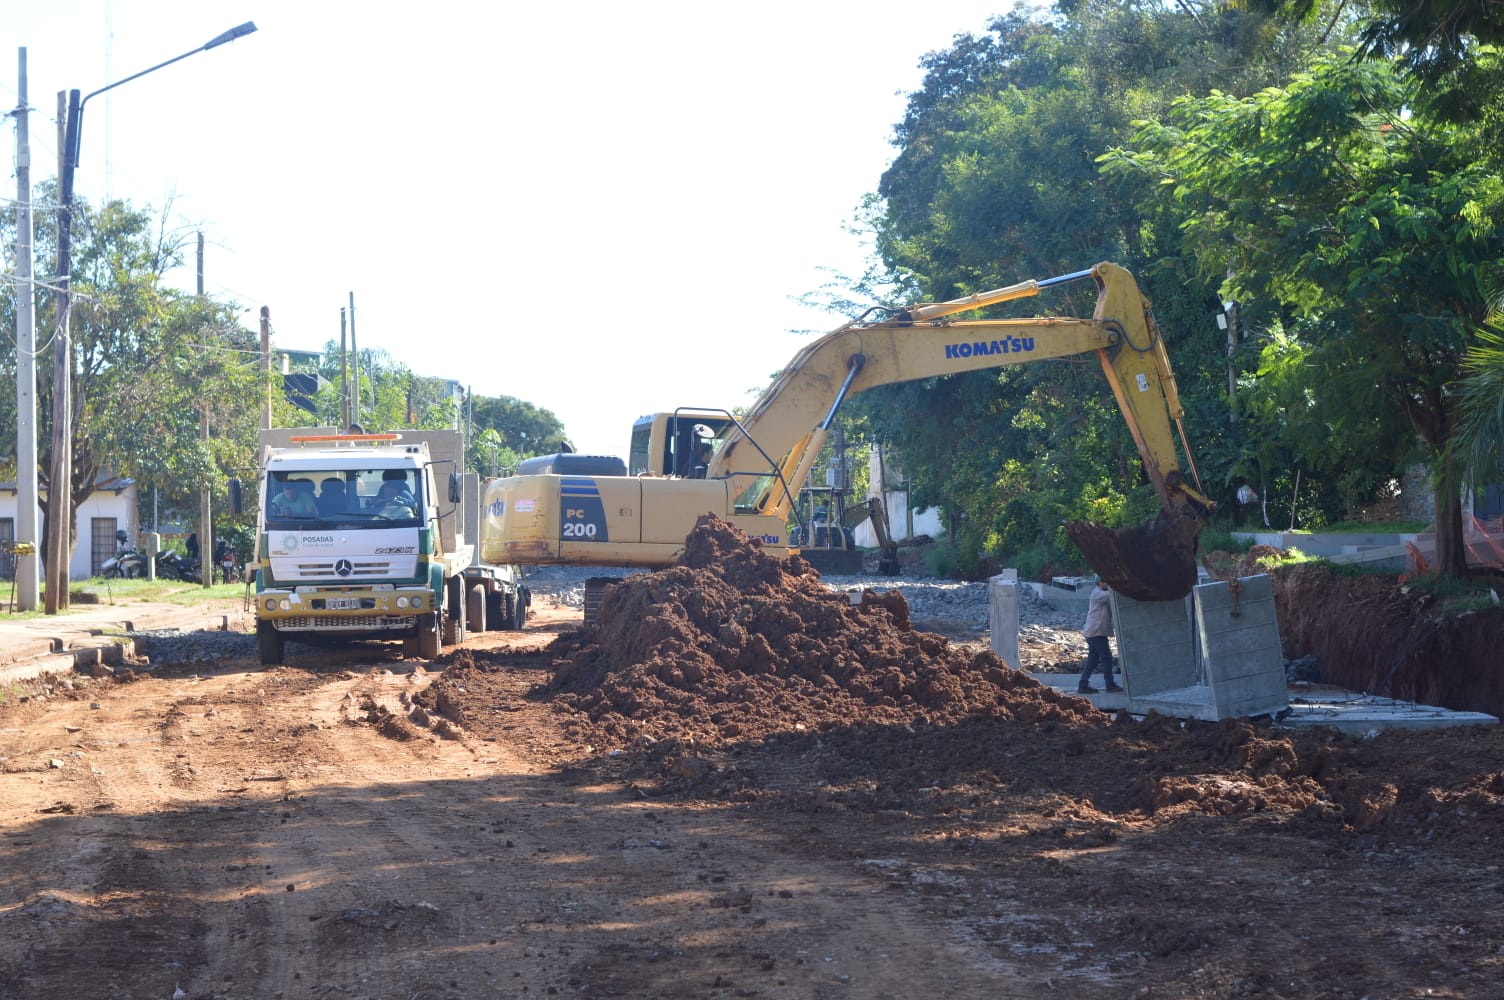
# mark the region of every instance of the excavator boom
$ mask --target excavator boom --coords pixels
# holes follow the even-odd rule
[[[493,484],[482,543],[485,559],[517,563],[562,562],[626,566],[667,565],[701,512],[715,511],[776,552],[791,551],[786,522],[844,400],[874,386],[1095,353],[1164,509],[1155,523],[1120,533],[1095,524],[1067,525],[1067,531],[1091,564],[1115,589],[1144,600],[1183,597],[1195,580],[1195,542],[1201,526],[1215,505],[1185,479],[1177,447],[1177,430],[1192,478],[1197,478],[1181,426],[1182,410],[1175,381],[1150,305],[1127,270],[1106,262],[1091,269],[1041,281],[1028,281],[957,300],[916,305],[886,321],[848,323],[804,347],[743,417],[712,420],[712,411],[689,411],[673,423],[683,433],[700,420],[715,424],[720,445],[704,464],[683,461],[673,433],[644,434],[642,469],[634,434],[633,476],[516,477]],[[1099,295],[1092,318],[1048,317],[988,320],[953,320],[958,313],[1037,294],[1050,286],[1090,279]],[[690,478],[661,478],[671,472]]]
[[[755,440],[762,452],[783,458],[780,477],[758,477],[738,495],[738,507],[774,518],[785,518],[844,398],[874,386],[1095,352],[1164,509],[1151,524],[1120,533],[1085,521],[1066,528],[1093,568],[1116,589],[1144,600],[1184,596],[1195,582],[1195,539],[1214,504],[1185,479],[1177,447],[1177,435],[1193,479],[1197,477],[1181,422],[1183,412],[1174,375],[1150,306],[1127,270],[1106,262],[1088,270],[1044,281],[1030,281],[948,302],[915,305],[892,321],[847,324],[802,349],[713,456],[710,477],[746,477],[749,441]],[[1092,318],[1044,317],[1021,319],[951,321],[950,315],[1033,295],[1052,285],[1089,278],[1097,284],[1098,298]]]

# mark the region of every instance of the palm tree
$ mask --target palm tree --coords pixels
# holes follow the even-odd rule
[[[1496,317],[1482,330],[1464,358],[1456,452],[1475,484],[1490,484],[1504,479],[1504,314]]]

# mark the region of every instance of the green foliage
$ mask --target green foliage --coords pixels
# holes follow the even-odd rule
[[[473,439],[487,430],[493,431],[498,442],[498,458],[502,449],[509,449],[514,453],[513,466],[516,459],[572,451],[572,446],[565,435],[563,425],[552,412],[509,396],[493,397],[476,396],[471,399],[469,413]],[[476,468],[491,465],[488,444],[486,455]]]
[[[209,489],[220,510],[227,472],[250,463],[256,422],[266,386],[257,363],[255,335],[236,326],[234,305],[164,288],[163,275],[181,263],[192,232],[172,229],[154,210],[115,200],[96,209],[83,201],[75,205],[70,336],[73,344],[72,509],[88,497],[98,477],[112,475],[136,479],[144,502],[156,495],[161,510],[197,509],[199,491]],[[50,355],[37,358],[39,477],[45,491],[51,465],[52,384]],[[9,339],[0,350],[8,377],[0,382],[0,431],[15,439],[15,345]],[[39,294],[36,322],[38,344],[52,343],[58,307],[55,295]],[[36,215],[36,256],[43,261],[56,254],[56,217],[51,212]],[[0,293],[0,307],[8,317],[15,315],[14,288],[7,284]],[[54,185],[41,184],[38,200],[56,199]],[[1,220],[8,250],[12,217]]]
[[[864,214],[893,285],[918,298],[947,299],[1028,278],[1046,278],[1112,259],[1130,267],[1153,302],[1172,357],[1207,490],[1232,492],[1257,445],[1244,440],[1247,424],[1228,421],[1226,340],[1212,322],[1223,274],[1201,271],[1183,251],[1185,208],[1154,196],[1160,178],[1144,172],[1101,173],[1097,157],[1132,138],[1136,121],[1166,113],[1176,99],[1217,86],[1253,92],[1281,81],[1322,48],[1313,25],[1282,25],[1239,6],[1209,10],[1113,2],[1058,5],[1051,16],[1019,11],[997,19],[983,36],[959,36],[954,47],[925,59],[926,79],[895,132],[899,152]],[[1159,506],[1094,357],[876,388],[853,402],[913,480],[915,506],[939,506],[957,552],[1012,566],[1025,552],[1044,566],[1069,566],[1081,559],[1062,531],[1064,521],[1086,517],[1118,525],[1150,516]],[[1095,291],[1084,282],[992,310],[995,315],[1091,314]],[[1257,352],[1249,349],[1231,359],[1239,379],[1251,378]],[[1251,307],[1249,322],[1266,318]]]
[[[412,429],[431,430],[454,429],[459,425],[461,388],[449,379],[419,375],[397,362],[383,349],[363,349],[358,352],[358,361],[353,357],[342,361],[340,343],[329,341],[314,368],[324,381],[314,400],[316,412],[311,419],[305,414],[294,425],[312,423],[323,426],[343,427],[345,423],[345,395],[350,394],[352,415],[356,410],[355,376],[358,371],[359,425],[369,433]]]
[[[207,588],[198,583],[164,579],[150,580],[143,578],[121,579],[105,579],[97,577],[80,583],[70,591],[74,604],[108,604],[126,601],[137,602],[141,601],[160,602],[191,606],[207,601],[244,598],[248,586],[244,583],[215,584]]]
[[[1402,534],[1423,532],[1429,527],[1429,523],[1416,521],[1382,522],[1340,521],[1325,526],[1321,530],[1326,533],[1385,533]]]
[[[1198,541],[1200,550],[1204,552],[1213,552],[1220,551],[1236,554],[1246,553],[1255,543],[1250,539],[1240,539],[1234,536],[1230,528],[1219,525],[1209,525],[1202,530]]]
[[[1460,383],[1460,423],[1455,448],[1478,483],[1492,483],[1504,478],[1504,321],[1495,314],[1479,333],[1463,361],[1463,373]]]
[[[1437,506],[1449,544],[1438,549],[1443,572],[1461,572],[1460,511],[1447,447],[1457,418],[1455,397],[1462,356],[1488,313],[1487,294],[1504,252],[1504,233],[1497,227],[1502,182],[1476,155],[1463,129],[1414,111],[1416,87],[1386,63],[1357,61],[1340,52],[1320,60],[1289,83],[1242,99],[1222,93],[1180,100],[1165,121],[1143,121],[1132,146],[1104,157],[1106,173],[1159,177],[1161,197],[1186,213],[1182,228],[1203,276],[1226,275],[1221,291],[1231,299],[1277,304],[1308,351],[1304,360],[1321,378],[1294,378],[1330,401],[1326,411],[1340,431],[1407,421],[1440,470]],[[1349,455],[1373,456],[1365,444],[1382,446],[1383,433],[1331,435]],[[1291,405],[1290,385],[1276,381],[1256,404]],[[1308,440],[1300,453],[1318,467],[1336,464]],[[1266,415],[1261,448],[1274,449],[1291,443],[1270,432]],[[1370,485],[1383,470],[1369,467],[1347,485]]]

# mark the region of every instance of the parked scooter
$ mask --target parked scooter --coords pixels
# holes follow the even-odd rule
[[[129,536],[124,529],[116,531],[117,549],[114,555],[102,564],[100,574],[104,578],[138,578],[146,576],[146,557],[129,544]]]

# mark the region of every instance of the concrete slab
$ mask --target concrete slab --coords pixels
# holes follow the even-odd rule
[[[1192,595],[1201,661],[1217,719],[1278,713],[1288,705],[1282,648],[1278,628],[1272,580],[1266,573],[1233,581],[1220,581],[1194,587]]]
[[[1143,699],[1154,699],[1160,692],[1184,689],[1199,684],[1202,678],[1193,640],[1188,601],[1139,601],[1115,592],[1111,595],[1121,680],[1130,698],[1130,711],[1141,713],[1157,707]]]
[[[1125,692],[1078,695],[1076,673],[1030,673],[1037,681],[1065,694],[1085,699],[1101,710],[1142,716],[1151,711],[1171,717],[1206,720],[1268,716],[1278,728],[1327,727],[1359,735],[1386,729],[1499,724],[1499,718],[1482,713],[1456,711],[1303,683],[1286,684],[1270,577],[1264,575],[1241,579],[1236,591],[1225,582],[1201,584],[1185,601],[1141,602],[1114,593],[1113,597],[1121,680]],[[995,651],[1000,631],[1006,628],[1017,646],[1016,600],[1011,619],[999,616],[1006,606],[993,605],[992,634]]]
[[[1360,694],[1336,688],[1296,684],[1287,686],[1288,711],[1272,714],[1274,728],[1333,728],[1356,736],[1389,729],[1499,725],[1500,718],[1483,713],[1465,712]],[[1130,707],[1126,694],[1076,694],[1076,674],[1030,673],[1035,680],[1060,692],[1085,699],[1104,712],[1126,711],[1141,718],[1150,708],[1159,714],[1177,718],[1217,721],[1209,689],[1203,685],[1159,692],[1147,706],[1141,698]]]
[[[1333,687],[1293,683],[1288,689],[1290,712],[1277,720],[1277,725],[1287,727],[1330,727],[1350,734],[1363,735],[1388,729],[1418,729],[1463,726],[1499,725],[1500,718],[1485,713],[1457,711],[1384,697],[1360,694]]]

